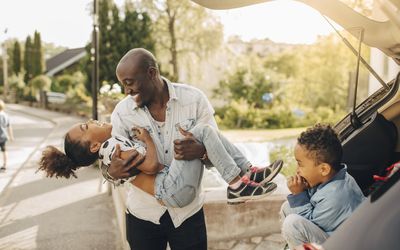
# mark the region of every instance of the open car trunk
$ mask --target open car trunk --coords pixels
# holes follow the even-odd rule
[[[356,127],[352,122],[351,114],[349,114],[335,126],[341,140],[343,147],[343,157],[342,162],[346,163],[348,167],[348,171],[356,180],[366,196],[371,191],[369,188],[374,182],[373,175],[385,175],[385,169],[395,162],[399,161],[399,154],[396,150],[398,143],[398,136],[399,124],[389,120],[381,113],[378,109],[396,95],[400,82],[400,73],[389,85],[390,89],[381,88],[357,107],[356,112],[361,124]],[[400,117],[400,108],[397,112],[396,117]]]
[[[348,115],[336,124],[335,128],[342,142],[344,153],[342,161],[348,165],[348,171],[356,180],[365,194],[369,194],[369,188],[374,182],[373,175],[382,175],[387,167],[399,160],[399,138],[398,133],[400,126],[400,94],[398,90],[400,82],[399,75],[387,84],[380,79],[383,87],[360,104]],[[390,57],[398,64],[400,64],[400,0],[382,0],[376,1],[379,8],[387,17],[387,21],[376,21],[364,16],[338,0],[298,0],[315,9],[325,16],[333,20],[357,38],[360,38],[360,30],[363,30],[363,38],[362,42],[372,47],[377,48]],[[241,7],[269,1],[270,0],[192,0],[205,7],[213,9],[228,9]],[[369,69],[372,75],[376,74],[373,69]],[[357,54],[356,49],[352,48],[353,52]]]

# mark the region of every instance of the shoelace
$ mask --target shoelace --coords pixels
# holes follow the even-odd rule
[[[244,184],[251,186],[260,186],[260,184],[256,182],[250,180],[248,176],[246,176],[246,175],[242,177],[241,180]]]
[[[254,166],[250,167],[250,172],[255,173],[264,171],[265,167],[261,168],[259,167]]]

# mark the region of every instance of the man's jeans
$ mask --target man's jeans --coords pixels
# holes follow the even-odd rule
[[[282,234],[288,244],[290,249],[294,249],[295,247],[304,243],[313,243],[322,244],[329,236],[329,235],[312,222],[299,215],[292,212],[288,202],[287,201],[282,204],[280,212],[280,218],[282,225]]]
[[[173,207],[183,207],[191,203],[198,192],[202,177],[203,171],[203,165],[199,159],[190,161],[180,160],[173,160],[170,167],[167,167],[157,174],[155,182],[155,197],[161,200],[165,205]],[[226,182],[229,183],[238,176],[245,175],[251,164],[238,149],[214,128],[209,125],[200,124],[189,130],[199,142],[203,143],[206,149],[208,158],[218,171]]]

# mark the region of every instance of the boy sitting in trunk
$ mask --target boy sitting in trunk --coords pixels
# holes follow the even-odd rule
[[[282,233],[288,244],[291,249],[298,245],[309,242],[313,242],[321,245],[329,236],[343,221],[347,219],[356,208],[365,198],[362,192],[352,176],[347,173],[347,169],[345,164],[341,163],[342,153],[342,146],[334,130],[328,125],[317,124],[303,132],[297,140],[294,152],[295,157],[298,164],[297,169],[297,174],[288,178],[287,184],[291,193],[287,198],[288,201],[282,205],[281,214],[284,219],[282,227]]]

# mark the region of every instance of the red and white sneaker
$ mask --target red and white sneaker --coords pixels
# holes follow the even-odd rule
[[[269,182],[274,179],[277,174],[279,173],[282,168],[283,164],[283,161],[279,159],[275,161],[268,166],[263,168],[253,167],[250,168],[249,174],[248,174],[251,181],[258,183],[262,185]]]

